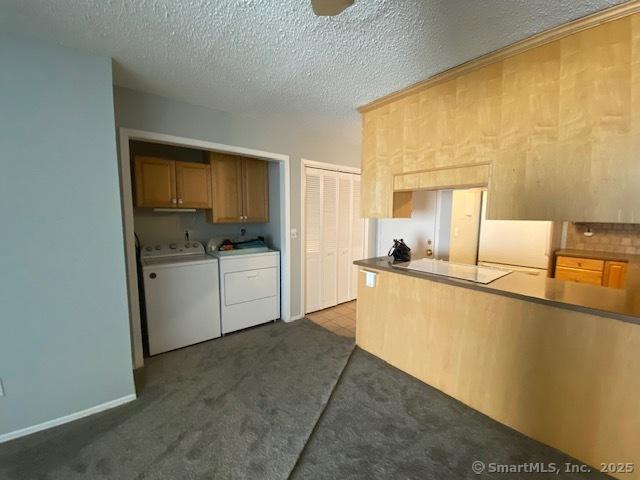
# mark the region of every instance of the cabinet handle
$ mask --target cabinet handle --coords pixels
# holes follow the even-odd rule
[[[176,204],[177,202],[176,198],[172,198],[171,202],[173,203],[171,204]]]
[[[179,199],[178,200],[178,204],[183,204],[183,200],[181,198]]]

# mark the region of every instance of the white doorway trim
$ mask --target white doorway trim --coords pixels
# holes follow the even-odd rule
[[[305,159],[302,159],[300,178],[301,196],[301,218],[300,233],[301,245],[300,249],[301,281],[300,296],[301,316],[297,318],[303,318],[306,314],[306,230],[306,167],[310,167],[337,172],[352,173],[361,175],[361,169],[357,167],[351,167]],[[369,219],[365,218],[365,232],[363,240],[363,247],[365,254],[369,254]]]
[[[140,312],[138,292],[134,229],[133,202],[130,162],[129,140],[136,140],[235,154],[271,161],[280,162],[279,181],[282,194],[280,198],[281,230],[282,249],[281,253],[282,263],[281,290],[282,294],[281,317],[284,321],[291,321],[291,246],[290,227],[291,223],[290,200],[290,159],[288,155],[274,153],[171,135],[126,128],[119,128],[119,136],[121,204],[123,216],[123,225],[127,278],[129,312],[133,363],[135,369],[144,366]]]

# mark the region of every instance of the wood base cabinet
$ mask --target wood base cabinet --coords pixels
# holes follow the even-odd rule
[[[556,260],[555,277],[557,279],[614,288],[624,288],[626,284],[627,268],[627,262],[613,261],[607,261],[600,259],[558,256]]]
[[[269,222],[268,175],[268,162],[256,159],[218,153],[210,153],[212,187],[213,191],[213,205],[208,214],[208,220],[212,223],[265,223]]]

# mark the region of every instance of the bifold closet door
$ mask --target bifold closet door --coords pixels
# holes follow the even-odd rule
[[[305,296],[305,313],[327,308],[357,298],[357,270],[352,261],[363,258],[364,221],[360,216],[360,176],[356,174],[336,172],[309,167],[305,169]]]
[[[322,250],[323,234],[322,225],[322,170],[306,168],[305,175],[305,257],[306,261],[305,272],[305,313],[322,309]]]
[[[353,261],[360,260],[365,258],[364,246],[365,234],[365,221],[361,215],[360,195],[361,187],[361,176],[353,174],[352,177],[352,203],[350,223],[351,227],[350,274],[350,279],[349,300],[354,300],[357,296],[358,272],[358,267],[353,265]]]
[[[338,219],[337,278],[337,303],[342,303],[351,300],[351,285],[352,257],[351,253],[352,245],[352,227],[353,193],[353,178],[355,175],[347,173],[338,173]]]
[[[338,233],[338,176],[337,172],[323,171],[322,176],[322,252],[323,259],[322,272],[322,308],[327,308],[337,304],[337,255]]]

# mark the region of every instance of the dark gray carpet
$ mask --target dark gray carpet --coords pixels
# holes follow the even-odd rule
[[[324,407],[353,347],[353,341],[333,334],[306,320],[289,324],[270,324],[149,359],[145,369],[145,382],[138,400],[110,411],[27,437],[0,445],[0,479],[6,479],[161,479],[248,478],[283,479],[287,478]]]
[[[356,348],[329,402],[292,475],[292,479],[452,479],[503,478],[544,479],[608,478],[604,475],[530,473],[474,474],[471,464],[476,460],[489,463],[518,465],[530,462],[554,463],[564,469],[565,462],[580,463],[557,451],[502,425],[398,370],[366,352]]]
[[[351,356],[353,341],[326,331],[305,319],[291,324],[270,324],[149,359],[139,399],[128,405],[21,439],[0,445],[0,480],[149,479],[301,479],[343,478],[444,479],[483,478],[472,473],[471,464],[474,460],[499,463],[552,462],[562,465],[572,459],[495,422],[357,348]],[[584,478],[579,475],[502,474],[496,478]]]

